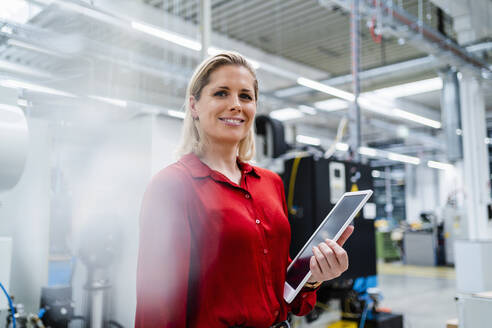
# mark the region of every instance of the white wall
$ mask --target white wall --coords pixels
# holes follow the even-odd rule
[[[73,201],[78,208],[74,208],[74,235],[82,233],[87,225],[93,224],[109,226],[114,233],[116,240],[120,237],[119,252],[111,268],[111,282],[113,286],[111,295],[112,307],[111,315],[118,322],[127,327],[133,327],[136,302],[136,271],[138,248],[138,219],[142,197],[148,182],[154,173],[172,162],[174,150],[178,140],[181,125],[181,121],[160,116],[156,117],[149,117],[113,124],[105,130],[97,132],[97,143],[85,144],[86,150],[78,149],[85,154],[86,160],[80,164],[76,180]],[[86,271],[84,265],[79,265],[76,274],[74,286],[74,296],[77,306],[77,313],[83,313],[84,291],[82,287],[86,281]],[[81,246],[88,239],[83,234],[75,237],[75,244]]]
[[[23,175],[17,185],[12,189],[0,194],[0,235],[13,237],[13,245],[10,288],[10,293],[15,296],[15,301],[24,304],[27,311],[38,311],[41,286],[47,284],[48,270],[48,249],[50,202],[50,175],[51,131],[47,122],[38,119],[28,118],[30,137],[29,151]]]
[[[405,193],[406,218],[407,222],[411,223],[419,220],[421,212],[430,212],[439,210],[440,202],[439,175],[438,170],[422,165],[417,166],[408,164],[405,167],[406,180]]]
[[[40,288],[48,283],[51,174],[53,167],[62,170],[71,202],[66,220],[71,220],[72,230],[66,237],[76,256],[80,247],[92,242],[91,235],[84,234],[88,226],[94,225],[100,230],[107,229],[119,240],[116,255],[110,270],[112,310],[111,317],[126,327],[133,327],[136,301],[136,268],[138,249],[138,219],[142,197],[147,184],[154,173],[174,161],[174,152],[179,140],[182,120],[159,116],[141,116],[130,120],[104,121],[93,124],[73,122],[62,126],[39,119],[29,119],[31,141],[25,170],[19,184],[13,189],[0,195],[0,236],[13,236],[13,255],[10,287],[18,302],[25,305],[27,311],[37,313],[40,299]],[[74,297],[77,314],[82,314],[84,301],[83,285],[87,282],[85,266],[79,260],[74,277]]]

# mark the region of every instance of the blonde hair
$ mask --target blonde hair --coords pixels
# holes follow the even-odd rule
[[[256,103],[258,99],[258,83],[254,69],[243,56],[236,52],[228,51],[224,51],[206,59],[198,66],[190,80],[187,88],[184,109],[185,107],[185,116],[182,131],[181,143],[176,152],[177,158],[189,153],[195,153],[198,157],[203,154],[206,142],[200,126],[199,121],[193,119],[190,106],[190,97],[192,96],[198,101],[200,98],[202,90],[210,81],[211,74],[222,66],[231,65],[236,65],[245,67],[250,72],[254,79],[254,95]],[[239,144],[238,155],[239,160],[245,162],[250,161],[253,157],[255,153],[255,139],[254,124],[252,124],[250,130],[245,138],[241,140]]]

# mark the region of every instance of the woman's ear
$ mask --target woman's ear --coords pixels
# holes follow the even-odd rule
[[[198,120],[198,111],[196,107],[196,99],[192,94],[189,98],[190,109],[191,111],[191,115],[194,120]]]

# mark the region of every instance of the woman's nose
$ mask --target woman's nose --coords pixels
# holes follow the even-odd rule
[[[231,102],[230,107],[231,105],[231,110],[241,110],[241,103],[239,97],[240,96],[233,96]]]

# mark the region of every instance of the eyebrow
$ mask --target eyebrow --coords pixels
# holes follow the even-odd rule
[[[230,90],[230,88],[226,86],[220,86],[216,88],[221,89]],[[241,89],[242,92],[252,92],[252,90],[250,89]]]

